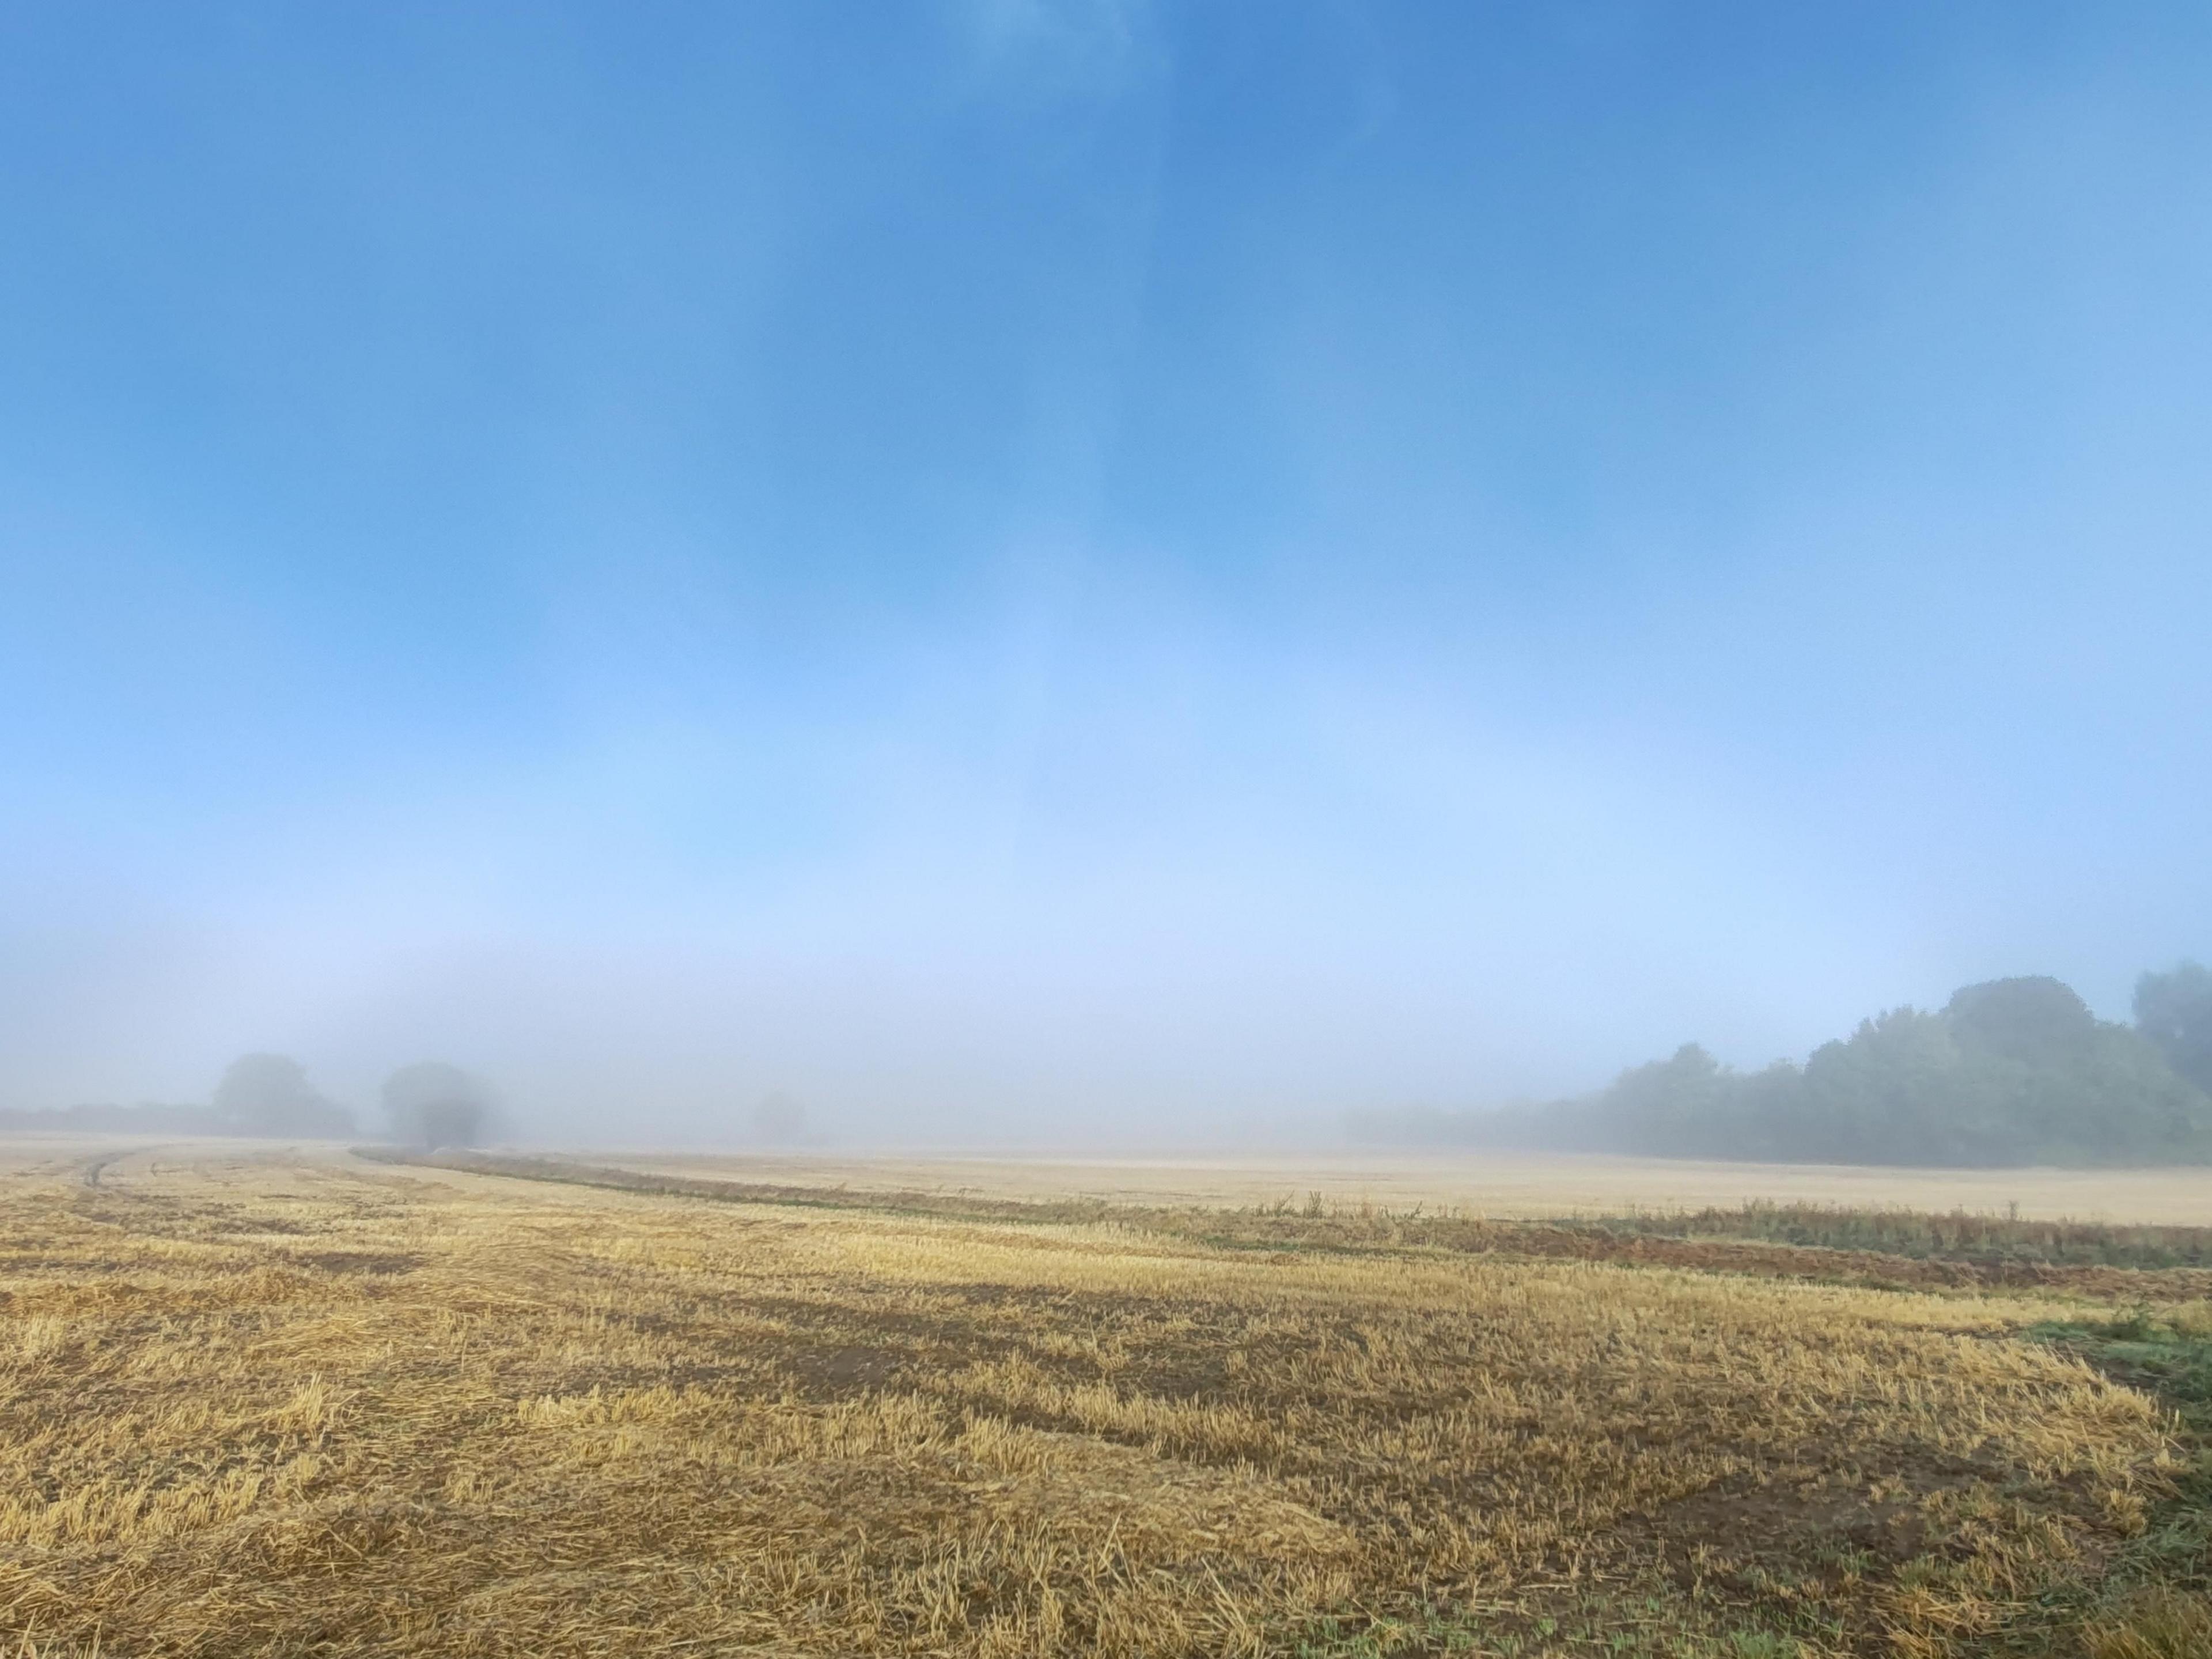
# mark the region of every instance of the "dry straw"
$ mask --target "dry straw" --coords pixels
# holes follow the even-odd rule
[[[229,1158],[82,1182],[58,1170],[9,1176],[0,1201],[0,1624],[37,1655],[800,1653],[991,1655],[1534,1650],[1609,1636],[1636,1651],[1738,1652],[1746,1630],[1789,1630],[1806,1650],[1963,1651],[2011,1626],[2048,1583],[2094,1575],[2166,1490],[2170,1424],[2151,1401],[2016,1333],[2058,1307],[2020,1295],[1904,1292],[1497,1253],[1247,1248],[1100,1215],[1060,1222],[687,1200],[368,1165]]]

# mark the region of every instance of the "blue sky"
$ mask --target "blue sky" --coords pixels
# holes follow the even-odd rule
[[[391,1066],[434,1054],[483,1067],[558,1134],[712,1135],[778,1088],[854,1138],[1147,1137],[1577,1090],[1690,1036],[1746,1065],[1804,1049],[1869,1011],[2004,972],[2056,972],[2118,1016],[2136,970],[2212,951],[2212,14],[2190,5],[1193,4],[984,0],[915,6],[9,6],[0,29],[0,1106],[202,1096],[234,1053],[280,1048],[356,1103]]]

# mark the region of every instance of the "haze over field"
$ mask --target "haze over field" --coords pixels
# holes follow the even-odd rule
[[[2211,14],[2189,6],[1186,6],[981,0],[854,13],[813,9],[13,6],[0,26],[0,1109],[204,1098],[240,1054],[284,1054],[364,1115],[396,1067],[434,1059],[481,1071],[537,1134],[646,1143],[734,1138],[778,1094],[846,1141],[1095,1143],[1322,1133],[1345,1111],[1429,1112],[1584,1093],[1689,1040],[1744,1072],[1979,981],[2051,974],[2121,1021],[2138,972],[2212,954],[2212,465]]]

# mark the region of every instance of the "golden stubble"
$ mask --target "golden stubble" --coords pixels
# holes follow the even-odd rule
[[[91,1187],[33,1170],[0,1182],[0,1625],[46,1652],[598,1654],[656,1652],[1257,1654],[1419,1607],[1466,1609],[1468,1641],[1611,1595],[1694,1632],[1744,1605],[1804,1610],[1810,1642],[1936,1652],[1993,1628],[2051,1575],[2092,1572],[2164,1487],[2168,1426],[2150,1401],[2012,1332],[2062,1310],[2033,1298],[1918,1295],[1600,1264],[1424,1253],[1226,1250],[1114,1225],[1048,1226],[696,1202],[323,1161],[230,1157],[164,1164]]]

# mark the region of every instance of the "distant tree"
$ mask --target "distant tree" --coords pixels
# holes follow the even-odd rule
[[[2212,1102],[2172,1072],[2154,1047],[2130,1027],[2099,1021],[2079,996],[2056,979],[2037,976],[1995,981],[1961,988],[1936,1016],[1903,1009],[1863,1024],[1847,1042],[1826,1044],[1807,1064],[1808,1121],[1814,1155],[1868,1162],[1948,1164],[2096,1164],[2212,1158]]]
[[[2143,975],[2135,993],[2136,1025],[2102,1022],[2073,989],[2047,975],[2008,978],[1960,988],[1938,1013],[1900,1006],[1863,1021],[1849,1037],[1820,1045],[1801,1068],[1783,1060],[1749,1074],[1729,1068],[1694,1042],[1668,1057],[1625,1071],[1607,1088],[1580,1099],[1485,1112],[1361,1113],[1347,1125],[1359,1138],[1749,1159],[1942,1165],[2212,1164],[2212,970],[2187,962],[2167,973]]]
[[[2212,1095],[2185,1073],[2212,1072],[2212,972],[2188,964],[2169,975],[2146,975],[2136,999],[2140,1028],[2100,1021],[2072,989],[2045,975],[2013,978],[1961,988],[1938,1013],[1901,1006],[1863,1021],[1849,1037],[1820,1045],[1801,1068],[1783,1061],[1751,1074],[1733,1071],[1696,1044],[1622,1073],[1610,1087],[1582,1100],[1431,1122],[1370,1121],[1359,1127],[1387,1135],[1680,1156],[1942,1165],[2212,1162]]]
[[[302,1066],[289,1057],[272,1054],[251,1054],[231,1063],[216,1089],[212,1103],[216,1121],[227,1132],[248,1135],[335,1137],[350,1133],[353,1127],[350,1112],[324,1097],[311,1085]]]
[[[1549,1125],[1543,1139],[1565,1148],[1638,1152],[1651,1155],[1753,1158],[1784,1155],[1803,1088],[1801,1073],[1785,1060],[1750,1074],[1723,1066],[1700,1045],[1689,1042],[1668,1059],[1625,1071],[1608,1089],[1591,1099],[1534,1111],[1525,1108],[1512,1115],[1517,1139],[1525,1143]]]
[[[1896,1164],[1975,1164],[2006,1161],[1990,1080],[1963,1049],[1946,1017],[1901,1006],[1862,1022],[1849,1039],[1824,1044],[1809,1057],[1805,1068],[1804,1145],[1792,1155],[1826,1160]]]
[[[1672,1056],[1625,1071],[1595,1103],[1590,1138],[1638,1151],[1668,1149],[1701,1152],[1706,1127],[1725,1115],[1725,1103],[1734,1076],[1698,1043],[1685,1043]]]
[[[750,1125],[753,1139],[771,1146],[789,1146],[801,1143],[807,1139],[807,1124],[804,1105],[781,1091],[769,1093],[753,1109]]]
[[[396,1141],[434,1151],[442,1147],[477,1146],[490,1139],[499,1114],[495,1094],[484,1081],[448,1063],[423,1060],[393,1072],[382,1086],[381,1095],[392,1135]]]
[[[1953,994],[1942,1014],[1960,1042],[1993,1055],[2031,1066],[2057,1065],[2078,1059],[2094,1045],[2100,1024],[2084,1000],[2063,982],[2048,976],[2026,976],[1997,980],[1962,988]]]
[[[2147,972],[2139,978],[2134,993],[2133,1009],[2138,1030],[2162,1052],[2171,1066],[2200,1089],[2212,1093],[2212,969],[2190,960],[2165,973]]]

